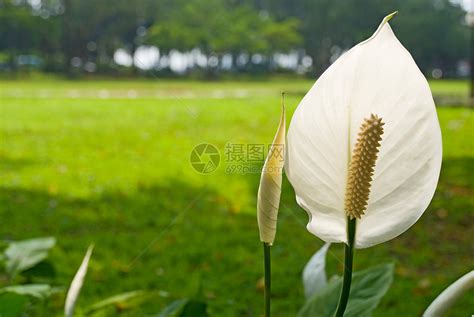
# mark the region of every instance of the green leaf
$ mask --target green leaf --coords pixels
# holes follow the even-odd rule
[[[10,276],[14,276],[23,271],[31,268],[45,259],[48,255],[49,250],[55,245],[56,241],[54,237],[48,237],[44,238],[39,238],[14,242],[10,243],[4,253],[6,269]]]
[[[121,307],[126,306],[126,303],[132,300],[136,299],[145,295],[145,292],[140,290],[134,290],[136,291],[132,291],[120,294],[115,295],[100,301],[94,304],[87,309],[87,312],[91,312],[103,309],[108,307],[109,306],[117,306]]]
[[[205,302],[198,300],[189,300],[184,307],[179,317],[208,317],[207,310],[207,305]]]
[[[21,274],[23,276],[29,281],[33,279],[37,280],[40,279],[43,281],[45,280],[49,280],[53,279],[56,275],[56,270],[53,263],[48,260],[46,260],[39,263],[33,267],[23,271]]]
[[[177,313],[182,310],[189,300],[187,299],[179,299],[181,300],[176,300],[174,301],[166,307],[165,308],[157,317],[165,317],[176,316]]]
[[[350,293],[348,305],[344,316],[349,317],[370,316],[379,303],[381,299],[388,290],[393,279],[394,264],[384,264],[353,273],[352,285]],[[333,317],[337,307],[340,292],[342,285],[342,277],[338,277],[330,282],[328,286],[314,295],[303,307],[298,314],[299,317]]]
[[[0,295],[0,317],[18,317],[23,316],[26,306],[29,297],[13,293],[4,293]]]
[[[308,299],[312,297],[315,293],[327,286],[327,279],[325,267],[326,265],[326,255],[328,250],[330,246],[330,243],[326,243],[313,255],[304,268],[302,276],[303,284],[305,292],[305,297]]]
[[[8,286],[0,289],[0,293],[14,293],[20,295],[28,296],[43,300],[50,296],[52,292],[50,285],[46,284],[26,284],[24,285],[18,285]]]
[[[204,301],[192,299],[182,299],[174,301],[170,304],[158,315],[155,317],[176,317],[174,316],[183,317],[208,317],[207,310],[207,305]]]

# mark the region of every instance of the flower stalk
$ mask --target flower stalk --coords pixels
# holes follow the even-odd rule
[[[270,317],[271,290],[271,258],[270,253],[271,245],[267,243],[263,242],[264,258],[264,316],[266,317]]]
[[[343,317],[349,299],[351,283],[352,279],[353,259],[354,251],[354,243],[356,227],[356,219],[348,216],[347,219],[348,244],[345,244],[344,266],[343,283],[338,305],[335,315],[337,317]]]

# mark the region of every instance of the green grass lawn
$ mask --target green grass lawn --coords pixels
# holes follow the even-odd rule
[[[59,240],[50,258],[57,270],[52,283],[64,286],[69,284],[90,242],[96,245],[85,286],[78,303],[84,307],[112,294],[139,289],[153,292],[137,311],[122,310],[122,316],[139,316],[158,313],[172,299],[195,296],[199,288],[208,303],[211,316],[261,316],[263,295],[258,283],[262,276],[261,245],[258,238],[255,211],[259,174],[228,173],[225,151],[226,144],[268,144],[272,140],[279,118],[280,91],[287,91],[288,119],[312,82],[305,80],[258,82],[201,83],[188,81],[1,81],[0,87],[0,239],[20,239],[53,235]],[[474,117],[472,110],[464,108],[438,108],[443,135],[444,157],[442,173],[437,192],[427,212],[411,229],[400,237],[387,243],[356,252],[355,269],[392,261],[396,263],[396,278],[374,316],[419,316],[436,295],[457,278],[472,269],[474,186]],[[307,214],[296,205],[291,187],[285,180],[276,244],[273,249],[273,316],[294,316],[303,302],[303,290],[300,277],[304,264],[323,243],[306,231]],[[221,152],[221,163],[217,171],[206,175],[199,174],[190,166],[189,157],[193,146],[205,142],[214,144]],[[467,82],[431,82],[434,94],[467,95]],[[333,246],[327,263],[331,274],[342,274],[342,246]],[[466,316],[473,313],[474,300],[472,296],[461,301],[449,316]],[[57,315],[61,315],[64,293],[54,296],[49,304]],[[249,167],[259,167],[263,162],[254,162]],[[0,286],[7,282],[0,275]]]

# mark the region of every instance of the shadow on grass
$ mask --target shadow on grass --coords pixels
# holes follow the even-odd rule
[[[51,257],[58,273],[53,283],[67,285],[77,268],[88,244],[94,242],[96,246],[91,264],[91,271],[82,295],[85,302],[92,303],[101,298],[121,292],[140,289],[162,292],[132,315],[140,315],[156,313],[175,298],[194,296],[201,288],[201,293],[210,303],[210,312],[215,316],[255,316],[255,310],[259,313],[260,292],[256,284],[261,276],[260,249],[255,217],[232,212],[232,203],[210,188],[196,188],[182,182],[167,180],[162,184],[140,186],[133,192],[110,191],[89,199],[81,199],[20,188],[0,188],[0,214],[3,224],[0,228],[0,238],[5,239],[21,239],[49,235],[55,236],[59,242]],[[58,299],[53,305],[59,313],[62,300]]]

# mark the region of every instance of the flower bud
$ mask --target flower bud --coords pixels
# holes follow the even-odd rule
[[[257,215],[260,238],[263,243],[273,244],[275,238],[277,225],[277,218],[281,192],[282,176],[282,172],[284,164],[285,138],[285,108],[283,103],[279,126],[263,167],[258,193],[257,208]]]

